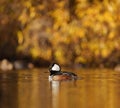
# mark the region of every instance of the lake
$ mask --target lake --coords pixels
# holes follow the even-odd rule
[[[0,72],[0,108],[120,108],[120,72],[116,72],[110,69],[77,69],[75,70],[71,69],[67,69],[74,72],[79,76],[79,79],[75,81],[64,81],[58,82],[60,81],[55,81],[49,82],[48,78],[49,74],[47,69],[39,68],[41,69],[21,70],[5,72]]]

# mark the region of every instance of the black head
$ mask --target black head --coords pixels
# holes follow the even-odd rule
[[[51,75],[57,73],[61,71],[61,70],[60,66],[56,63],[54,63],[50,66],[49,70]]]

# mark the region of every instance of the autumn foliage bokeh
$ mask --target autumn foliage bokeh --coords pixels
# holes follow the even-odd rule
[[[120,63],[120,0],[26,0],[28,1],[23,0],[17,1],[19,0],[1,0],[0,3],[0,59],[5,58],[13,58],[17,59],[20,58],[29,57],[34,60],[39,60],[40,63],[43,60],[51,62],[55,61],[61,64],[66,65],[77,64],[81,64],[89,66],[93,65],[94,66],[104,65],[107,66],[113,66]]]

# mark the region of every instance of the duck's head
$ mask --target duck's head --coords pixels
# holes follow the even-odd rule
[[[54,63],[50,66],[49,70],[51,75],[57,73],[55,72],[60,72],[61,70],[60,66],[56,63]]]

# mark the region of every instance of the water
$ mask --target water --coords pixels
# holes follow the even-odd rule
[[[84,70],[86,69],[78,70],[74,70],[74,72],[80,76],[80,79],[76,81],[65,81],[59,82],[57,81],[49,82],[48,79],[49,72],[48,74],[47,69],[33,69],[31,70],[23,70],[8,72],[0,72],[0,108],[120,108],[120,72],[116,72],[112,70],[106,69],[101,69],[103,70],[97,69],[90,69]]]

